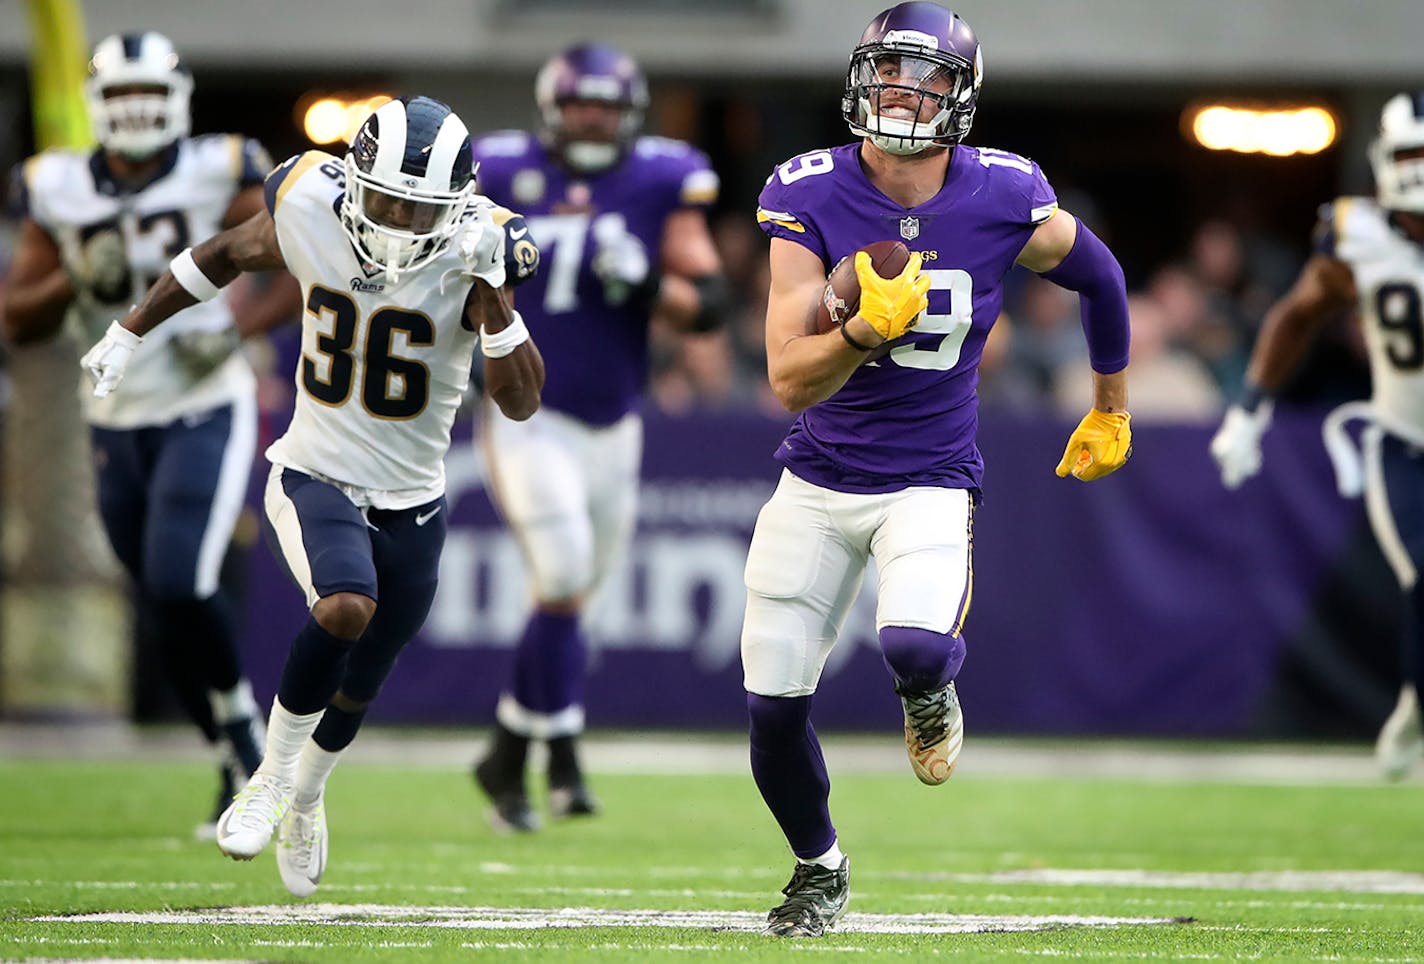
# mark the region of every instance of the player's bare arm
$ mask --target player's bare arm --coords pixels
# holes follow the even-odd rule
[[[245,338],[268,332],[296,316],[301,306],[301,287],[290,274],[284,271],[273,276],[261,295],[248,304],[235,318],[234,326],[240,337]],[[254,185],[240,191],[233,199],[224,216],[222,227],[226,229],[240,225],[265,210],[262,185]]]
[[[808,335],[808,324],[828,280],[820,259],[800,244],[773,237],[770,249],[770,284],[766,322],[766,346],[769,382],[775,395],[786,409],[795,414],[836,394],[863,361],[863,354],[851,347],[838,331]],[[882,341],[869,324],[857,316],[846,321],[850,336],[872,346]]]
[[[1355,304],[1358,296],[1352,269],[1344,261],[1317,252],[1307,261],[1291,290],[1270,308],[1266,314],[1248,366],[1247,383],[1269,396],[1278,392],[1328,322]]]
[[[51,236],[34,219],[26,218],[21,224],[14,260],[6,288],[3,317],[3,334],[6,341],[13,344],[24,344],[49,338],[57,332],[63,321],[66,309],[78,294],[73,282],[63,266],[60,250]]]
[[[215,236],[191,249],[187,260],[180,254],[149,291],[142,303],[122,322],[122,326],[135,334],[142,336],[178,311],[211,297],[243,272],[284,269],[285,263],[277,240],[275,224],[267,210],[262,209],[244,222]],[[189,277],[185,285],[175,275],[175,268],[183,259],[196,268],[203,278]],[[212,291],[201,286],[202,279],[206,279]],[[199,288],[195,293],[187,285]]]
[[[485,391],[505,416],[518,421],[528,419],[538,408],[545,375],[543,360],[532,338],[527,337],[506,353],[498,355],[498,335],[511,331],[516,325],[515,315],[509,295],[504,288],[494,288],[482,280],[477,279],[466,305],[466,316],[474,330],[481,331],[481,346],[484,353]],[[524,328],[521,321],[516,327]]]
[[[721,273],[721,263],[702,211],[697,209],[684,209],[672,212],[666,220],[659,248],[663,274],[654,310],[681,331],[709,331],[721,325],[730,307],[731,293]]]

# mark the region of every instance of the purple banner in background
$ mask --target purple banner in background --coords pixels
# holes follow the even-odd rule
[[[1318,434],[1319,416],[1281,414],[1266,441],[1266,472],[1234,494],[1223,491],[1207,452],[1208,427],[1137,426],[1135,455],[1126,470],[1092,485],[1056,478],[1053,470],[1072,425],[1052,419],[985,413],[979,436],[988,466],[984,503],[976,514],[974,599],[966,630],[969,651],[959,684],[969,726],[983,732],[1241,734],[1272,682],[1284,648],[1308,616],[1316,586],[1363,520],[1361,506],[1338,499]],[[587,708],[590,727],[745,727],[738,645],[743,604],[742,567],[755,516],[774,486],[779,467],[771,460],[785,423],[752,414],[649,415],[639,527],[630,558],[602,592],[588,619],[593,646]],[[407,648],[370,715],[377,721],[488,725],[528,608],[527,591],[517,544],[497,520],[483,488],[483,468],[464,422],[448,461],[451,526],[438,598],[422,635]],[[825,728],[898,727],[901,711],[875,643],[873,591],[866,589],[856,603],[815,698],[815,720]],[[251,557],[246,648],[254,683],[270,698],[292,636],[305,618],[302,599],[264,546]]]

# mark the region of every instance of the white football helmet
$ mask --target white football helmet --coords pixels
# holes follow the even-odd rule
[[[189,133],[192,80],[169,39],[158,32],[145,32],[108,36],[97,44],[88,67],[85,95],[96,138],[105,149],[137,160],[151,156]]]
[[[345,158],[346,186],[339,213],[344,230],[361,255],[375,266],[383,268],[392,284],[405,272],[427,264],[447,247],[474,196],[474,167],[468,128],[448,106],[429,97],[417,96],[388,101],[367,118],[358,131]]]
[[[1384,209],[1424,214],[1424,92],[1416,93],[1399,93],[1388,100],[1382,111],[1378,136],[1369,149],[1379,203]]]

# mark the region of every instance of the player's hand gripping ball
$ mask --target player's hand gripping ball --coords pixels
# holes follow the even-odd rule
[[[873,243],[842,259],[831,271],[821,300],[810,322],[808,334],[818,334],[833,330],[858,314],[885,340],[868,354],[868,359],[881,357],[893,347],[892,343],[913,326],[927,306],[928,277],[921,274],[922,257],[912,253],[901,241],[888,240]]]

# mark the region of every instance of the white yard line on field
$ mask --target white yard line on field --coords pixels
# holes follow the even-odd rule
[[[758,932],[765,924],[765,915],[757,912],[638,910],[611,910],[585,907],[559,909],[475,907],[427,907],[368,904],[309,904],[219,908],[201,911],[107,912],[71,915],[47,915],[26,919],[33,922],[97,923],[156,925],[175,924],[208,926],[227,925],[310,925],[372,927],[419,927],[479,930],[540,930],[552,928],[617,927],[691,928],[724,931]],[[1172,924],[1181,921],[1169,918],[1068,915],[877,914],[849,913],[837,925],[838,932],[880,934],[930,934],[1039,931],[1073,927],[1109,927]]]

